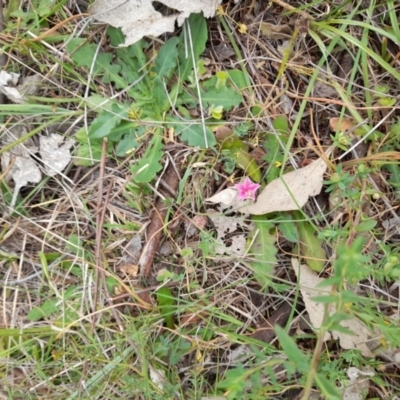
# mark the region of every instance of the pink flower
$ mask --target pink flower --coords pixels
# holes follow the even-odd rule
[[[235,185],[235,186],[238,191],[238,199],[241,200],[247,199],[251,199],[255,200],[256,192],[260,187],[260,185],[252,182],[250,178],[246,177],[244,181],[244,182]]]

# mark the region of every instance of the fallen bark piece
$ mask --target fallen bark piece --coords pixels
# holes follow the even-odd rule
[[[161,238],[168,207],[162,198],[158,198],[156,202],[151,220],[146,231],[146,239],[147,241],[143,248],[139,261],[140,273],[141,276],[145,277],[149,276],[155,255],[158,250]],[[170,188],[175,192],[178,187],[180,178],[176,170],[177,166],[170,163],[167,168],[163,177],[163,181],[165,182],[165,186]],[[160,189],[161,194],[167,198],[172,198],[170,191]]]

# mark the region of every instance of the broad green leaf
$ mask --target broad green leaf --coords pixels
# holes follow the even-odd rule
[[[48,299],[41,305],[30,310],[27,316],[28,320],[33,321],[37,321],[43,318],[47,318],[58,311],[63,307],[61,299]],[[70,299],[76,295],[76,286],[71,284],[63,294],[63,300],[65,301]]]
[[[50,299],[52,300],[47,300],[41,305],[32,309],[28,314],[27,317],[29,321],[37,321],[43,318],[47,318],[49,317],[54,313],[58,311],[60,307],[58,303],[59,303],[59,299]]]
[[[147,149],[143,157],[131,169],[133,176],[133,180],[138,183],[146,183],[150,182],[154,179],[156,175],[162,168],[161,161],[163,154],[163,147],[162,136],[156,134],[151,140]]]
[[[203,107],[217,106],[221,106],[227,111],[240,104],[243,100],[242,95],[230,87],[224,86],[218,89],[214,88],[211,88],[206,91],[202,89],[201,92],[201,99]]]
[[[369,232],[377,225],[377,221],[375,220],[369,219],[371,220],[367,220],[360,223],[356,226],[356,231],[359,232]]]
[[[74,165],[81,166],[91,166],[101,161],[102,145],[97,143],[90,146],[89,144],[81,143],[78,147],[75,154],[73,161]]]
[[[166,111],[170,108],[170,103],[168,98],[166,85],[164,85],[163,81],[160,77],[156,76],[155,78],[154,76],[153,83],[152,94],[156,109],[157,109],[158,113],[160,116]]]
[[[139,139],[143,139],[145,135],[145,132],[144,127],[138,126],[138,122],[134,121],[121,121],[116,127],[112,129],[108,135],[109,142],[110,141],[115,142],[119,142],[122,138],[123,136],[132,132],[135,132],[136,137],[139,141]]]
[[[120,107],[113,103],[112,108],[113,113],[107,112],[102,112],[92,123],[89,129],[89,133],[88,134],[90,138],[102,138],[107,136],[115,126],[121,122],[122,118],[127,117],[127,107]]]
[[[89,70],[92,69],[93,75],[103,75],[103,83],[115,83],[117,89],[124,89],[129,83],[121,74],[121,65],[112,63],[113,57],[112,53],[107,53],[97,52],[97,45],[88,42],[84,39],[74,38],[68,42],[66,46],[72,60],[79,66],[85,67]],[[93,62],[94,63],[93,70],[92,68]]]
[[[247,84],[246,79],[244,75],[243,71],[234,69],[235,70],[226,70],[230,78],[236,87],[240,90],[246,89],[247,88]]]
[[[196,65],[200,55],[204,52],[206,45],[207,38],[208,38],[206,21],[202,14],[191,14],[189,18],[185,23],[183,30],[180,36],[179,50],[180,72],[180,79],[183,81],[187,80],[191,72]],[[191,41],[188,37],[188,33],[185,29],[190,29],[190,35]],[[193,59],[195,60],[195,64],[193,64]]]
[[[102,110],[103,111],[107,111],[111,112],[112,110],[113,104],[118,104],[115,100],[111,100],[108,98],[97,94],[93,94],[86,99],[85,102],[90,109],[98,112]]]
[[[285,354],[291,362],[295,365],[297,370],[302,373],[307,373],[310,368],[310,364],[307,358],[299,349],[294,341],[280,326],[276,325],[275,327],[275,332],[283,349]]]
[[[323,248],[325,241],[321,238],[317,238],[317,233],[314,227],[307,221],[301,221],[303,215],[297,211],[292,214],[299,220],[296,223],[299,234],[300,244],[300,252],[303,257],[305,262],[313,271],[320,272],[322,271],[325,265],[326,261],[326,254]]]
[[[333,384],[321,373],[317,373],[315,380],[319,389],[326,399],[333,400],[341,400],[343,397],[339,393],[337,389],[334,384]],[[358,398],[358,393],[355,393],[356,398]]]
[[[248,252],[251,257],[251,266],[254,272],[254,277],[263,288],[269,286],[275,265],[277,264],[276,253],[277,255],[277,249],[275,244],[276,240],[276,236],[274,230],[275,226],[273,222],[266,220],[266,218],[262,216],[253,216],[252,220],[256,227],[252,232],[248,240],[251,245]]]
[[[140,143],[137,140],[137,133],[135,132],[131,132],[123,136],[122,140],[118,142],[116,149],[116,155],[119,157],[123,157],[129,154],[130,152],[138,147]]]
[[[293,221],[284,221],[279,223],[279,229],[282,233],[284,235],[285,239],[293,243],[298,243],[299,239],[298,237],[298,233],[295,222]],[[286,219],[287,219],[288,215],[285,215]]]
[[[71,59],[79,66],[84,66],[90,68],[93,62],[94,57],[96,52],[96,46],[88,43],[86,39],[78,38],[73,38],[67,42],[66,47]]]
[[[203,126],[199,124],[192,124],[188,123],[187,125],[180,125],[176,126],[175,133],[177,134],[181,134],[181,140],[187,142],[189,146],[204,148],[209,148],[215,146],[216,142],[215,137],[212,131],[208,127],[203,128]]]
[[[168,287],[162,287],[156,291],[157,302],[160,309],[161,314],[164,319],[166,326],[171,329],[174,329],[174,307],[175,299],[171,291]]]
[[[179,42],[178,37],[173,37],[167,41],[161,48],[158,53],[156,58],[154,67],[154,71],[159,78],[167,77],[168,78],[170,74],[176,67],[177,63],[178,51],[177,46]]]
[[[42,17],[51,12],[52,8],[55,4],[52,0],[41,0],[38,2],[38,6],[35,10],[38,14],[41,18]]]
[[[277,133],[270,133],[266,134],[264,146],[266,153],[265,159],[268,163],[268,170],[266,179],[268,183],[272,182],[275,179],[279,177],[280,171],[280,166],[283,161],[284,157],[284,150],[288,140],[289,136],[289,129],[288,122],[286,116],[279,116],[273,120],[273,125]]]
[[[112,54],[105,53],[107,54],[100,54],[97,60],[96,66],[101,66],[99,71],[103,76],[102,81],[106,84],[111,83],[115,83],[116,89],[124,89],[128,86],[128,82],[120,75],[121,69],[121,65],[111,64]]]

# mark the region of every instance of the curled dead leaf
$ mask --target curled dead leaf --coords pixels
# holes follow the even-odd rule
[[[258,197],[257,201],[253,204],[239,208],[239,212],[255,215],[260,215],[278,211],[289,211],[296,210],[304,206],[310,197],[319,194],[322,188],[323,180],[323,176],[326,170],[327,166],[324,160],[321,158],[312,162],[307,166],[290,172],[285,174],[280,178],[276,179],[266,186]]]
[[[307,265],[299,263],[297,259],[292,258],[292,266],[299,281],[301,291],[305,306],[310,318],[311,323],[316,330],[321,327],[324,317],[324,305],[313,300],[315,296],[332,294],[332,285],[324,285],[323,288],[319,287],[324,280],[316,275]],[[324,336],[324,341],[328,340],[332,337],[339,340],[340,346],[344,349],[355,349],[360,350],[363,356],[368,357],[374,357],[373,353],[368,345],[371,341],[371,334],[366,325],[355,317],[341,321],[340,325],[355,333],[350,334],[338,331],[327,332]],[[334,314],[336,310],[333,305],[330,309],[330,315]]]
[[[353,129],[356,125],[352,119],[347,117],[340,118],[336,117],[334,117],[329,120],[329,123],[330,127],[333,132],[339,131],[341,132],[345,132]]]

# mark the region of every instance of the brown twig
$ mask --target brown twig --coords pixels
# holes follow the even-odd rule
[[[5,25],[4,21],[4,17],[3,8],[1,5],[0,10],[0,32],[1,34],[4,30]],[[6,64],[6,56],[3,49],[3,51],[0,55],[0,70],[3,70]],[[5,102],[5,95],[2,93],[0,93],[0,104],[4,104]]]
[[[159,244],[162,236],[162,232],[164,225],[164,221],[167,213],[168,207],[162,198],[158,198],[156,202],[151,220],[147,228],[146,234],[147,236],[147,243],[143,250],[139,260],[140,272],[141,275],[146,278],[149,276],[155,255],[159,247]],[[174,192],[177,190],[180,178],[172,162],[168,166],[165,172],[165,179],[163,176],[164,183]],[[170,190],[160,189],[161,194],[167,198],[172,198]]]

